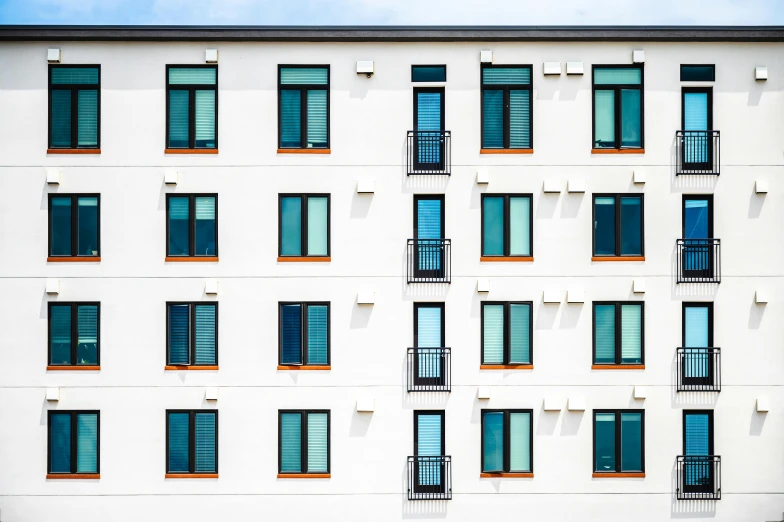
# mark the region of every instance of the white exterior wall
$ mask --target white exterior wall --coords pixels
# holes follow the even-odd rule
[[[3,522],[144,520],[287,520],[384,521],[438,518],[459,521],[512,519],[548,520],[657,521],[673,518],[711,518],[717,521],[779,521],[784,507],[783,268],[784,180],[780,180],[784,137],[784,49],[781,44],[668,43],[61,43],[0,43],[0,241],[4,254],[0,258],[0,518]],[[61,47],[65,64],[101,64],[101,155],[47,155],[47,47]],[[219,155],[165,155],[165,64],[203,64],[205,48],[219,48]],[[645,155],[591,155],[591,64],[630,64],[633,49],[645,49]],[[480,155],[480,49],[494,49],[496,64],[533,64],[534,155]],[[330,64],[331,155],[277,155],[277,64]],[[452,131],[452,176],[405,177],[405,131],[412,127],[411,63],[447,63],[445,128]],[[674,176],[673,143],[681,118],[679,63],[715,63],[714,128],[721,130],[721,176]],[[219,480],[165,480],[165,409],[202,407],[219,409]],[[101,301],[101,372],[46,372],[47,301]],[[219,372],[165,372],[165,301],[219,300]],[[99,409],[101,413],[100,481],[46,480],[47,409]],[[277,372],[277,302],[285,300],[331,301],[331,372]],[[591,371],[591,300],[645,300],[645,371]],[[166,193],[218,192],[220,263],[164,263]],[[331,409],[331,479],[277,480],[277,409]],[[276,263],[278,194],[282,192],[331,193],[331,263]],[[645,193],[645,263],[591,263],[591,194],[602,192]],[[480,371],[480,302],[485,299],[534,301],[533,371]],[[534,479],[480,479],[480,412],[482,408],[533,408]],[[505,192],[534,193],[534,263],[480,263],[480,195]],[[101,263],[46,263],[48,193],[101,193]],[[645,479],[592,479],[592,408],[645,408]],[[715,452],[722,457],[722,500],[715,502],[675,501],[675,456],[682,453],[682,409],[715,409]],[[681,344],[681,302],[715,301],[714,344],[722,348],[722,393],[675,393],[675,348]],[[413,304],[418,301],[446,301],[446,344],[452,348],[452,393],[406,394],[405,351],[413,342]],[[412,234],[413,194],[446,193],[446,236],[452,239],[452,285],[405,284],[405,241]],[[686,193],[714,193],[714,229],[722,244],[721,285],[674,284],[675,240],[681,233],[681,198]],[[406,501],[406,458],[413,450],[413,414],[416,409],[446,410],[446,451],[453,459],[453,501]],[[584,76],[543,77],[544,61],[584,61]],[[543,290],[585,290],[585,304],[543,304]],[[355,60],[375,60],[375,76],[355,75]],[[375,290],[375,306],[357,306],[355,294],[362,289]],[[375,413],[356,413],[356,399],[374,396]],[[585,397],[586,412],[566,412],[567,397]],[[358,179],[375,180],[375,194],[360,195],[354,190]],[[586,194],[566,193],[567,180],[585,180]],[[562,194],[543,194],[544,179],[560,180]],[[562,412],[542,411],[545,396],[563,401]],[[219,296],[204,295],[205,278],[219,279]],[[58,297],[43,292],[47,277],[61,280]],[[221,387],[217,404],[203,400],[207,384]],[[61,170],[60,187],[45,184],[48,168]],[[164,169],[179,171],[177,187],[163,185]],[[46,387],[61,387],[59,404],[45,401]],[[771,413],[756,413],[755,399],[770,397]],[[770,80],[754,82],[756,65],[768,66]],[[476,293],[478,277],[490,277],[490,294]],[[475,399],[478,385],[491,385],[490,401]],[[632,294],[632,279],[645,278],[646,294]],[[767,196],[753,193],[757,178],[770,182]],[[632,399],[635,384],[648,386],[647,400]],[[770,304],[754,304],[756,289],[769,291]],[[478,168],[489,171],[489,185],[474,183]],[[632,171],[644,171],[647,183],[633,184]]]

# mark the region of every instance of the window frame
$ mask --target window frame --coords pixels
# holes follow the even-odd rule
[[[217,301],[166,301],[166,366],[205,367],[217,367],[219,364],[219,309]],[[215,362],[210,364],[195,364],[196,335],[195,310],[196,305],[214,306],[215,310]],[[189,335],[189,360],[195,362],[190,362],[186,364],[170,362],[170,305],[188,305],[189,309],[188,327]]]
[[[716,235],[714,227],[714,194],[700,194],[695,193],[691,194],[683,194],[681,205],[681,238],[686,239],[686,201],[707,201],[708,214],[707,217],[708,219],[707,224],[709,231],[710,238],[696,238],[690,239],[715,239]]]
[[[481,473],[490,474],[534,474],[534,453],[533,449],[534,439],[534,420],[533,409],[508,409],[489,408],[485,409],[481,409],[480,432],[480,463]],[[530,421],[529,430],[529,450],[530,470],[526,471],[510,471],[510,450],[511,432],[510,413],[528,413]],[[489,471],[485,469],[485,432],[484,430],[486,413],[503,413],[503,434],[504,438],[503,443],[503,470],[495,470]]]
[[[48,193],[48,248],[47,257],[67,259],[70,258],[95,258],[101,256],[101,200],[100,193],[74,193],[70,194]],[[78,202],[79,198],[96,198],[98,203],[97,222],[97,255],[79,255],[78,240]],[[66,198],[71,197],[71,255],[56,255],[52,254],[52,241],[53,237],[52,222],[52,200],[58,198]]]
[[[707,95],[707,126],[709,131],[713,129],[713,86],[682,86],[680,99],[681,103],[681,129],[687,132],[697,132],[695,131],[686,131],[685,128],[685,95],[689,93],[694,93],[696,94],[703,93]]]
[[[645,409],[592,409],[592,473],[602,475],[613,476],[617,474],[632,473],[645,473]],[[596,414],[615,414],[615,455],[616,471],[604,471],[596,470]],[[622,471],[622,456],[621,452],[622,448],[622,413],[639,413],[641,416],[641,435],[640,444],[641,470],[627,471]]]
[[[505,258],[534,258],[534,202],[532,193],[483,193],[481,196],[480,211],[481,215],[480,232],[480,257]],[[528,198],[530,201],[529,223],[530,255],[513,255],[509,253],[510,247],[510,198]],[[485,199],[488,197],[503,197],[504,227],[504,235],[503,239],[504,247],[504,253],[501,255],[486,254],[483,249],[485,242],[485,229],[484,225],[485,217]]]
[[[447,456],[445,444],[446,434],[445,410],[413,410],[414,419],[413,426],[413,457],[425,456],[418,454],[418,424],[420,415],[435,415],[440,416],[441,420],[440,425],[440,432],[441,438],[440,442],[442,451],[442,455],[438,456]]]
[[[533,150],[534,146],[533,121],[534,106],[533,101],[533,83],[534,77],[532,64],[480,64],[480,88],[481,92],[480,101],[480,148],[496,150]],[[529,129],[530,143],[528,147],[510,147],[511,116],[510,99],[510,90],[527,90],[529,98]],[[484,102],[486,90],[503,90],[503,121],[504,145],[500,147],[487,147],[484,142],[485,128],[484,110],[485,106]],[[483,73],[485,69],[530,69],[530,84],[490,84],[486,87],[483,80]]]
[[[331,258],[331,194],[327,193],[278,193],[278,257],[293,258]],[[327,250],[326,255],[311,255],[307,252],[308,234],[307,222],[308,210],[307,199],[311,197],[325,197],[327,200]],[[282,253],[282,199],[285,197],[299,197],[301,200],[301,218],[300,225],[301,229],[300,233],[301,239],[301,253],[299,256]]]
[[[219,471],[219,413],[217,409],[165,409],[165,443],[166,447],[165,458],[165,473],[175,475],[189,475],[204,474],[217,475]],[[213,413],[215,416],[215,472],[195,472],[195,453],[196,447],[195,440],[196,436],[195,423],[195,413]],[[188,438],[189,438],[189,472],[175,471],[173,472],[169,470],[170,457],[170,414],[176,414],[179,413],[185,413],[189,414]]]
[[[645,367],[645,301],[592,301],[592,365],[597,366],[634,366]],[[596,305],[615,305],[615,363],[596,362]],[[622,305],[640,305],[641,329],[640,341],[641,363],[626,363],[622,362],[622,330],[621,313]]]
[[[278,409],[278,475],[318,475],[331,474],[331,410],[327,409]],[[307,471],[308,467],[307,452],[308,419],[307,415],[313,413],[327,415],[327,471],[311,472]],[[282,461],[282,414],[301,414],[301,428],[300,439],[301,448],[300,453],[301,459],[300,468],[301,472],[282,471],[281,467]]]
[[[219,122],[219,77],[218,64],[167,64],[165,70],[166,100],[166,110],[165,149],[182,150],[218,150],[219,146],[218,138]],[[215,90],[215,126],[214,130],[215,142],[215,147],[195,147],[195,90]],[[170,94],[171,90],[187,90],[189,94],[189,107],[188,118],[189,142],[188,147],[174,147],[170,146]],[[213,68],[216,72],[216,79],[214,85],[206,84],[178,84],[173,88],[169,81],[169,73],[170,69],[184,69],[197,68]]]
[[[48,64],[48,149],[67,150],[79,149],[92,150],[100,150],[101,146],[101,64]],[[71,147],[56,147],[52,145],[52,94],[53,90],[67,90],[71,92]],[[78,95],[73,95],[81,90],[97,90],[97,145],[88,147],[78,145]],[[98,72],[98,84],[58,84],[53,89],[52,78],[52,70],[56,68],[97,68]]]
[[[681,346],[686,348],[686,308],[707,308],[708,312],[708,323],[707,327],[708,341],[708,346],[705,348],[714,348],[714,301],[684,301],[682,304],[682,317],[681,315],[682,325],[681,329],[682,331]],[[697,349],[702,347],[693,347]],[[711,367],[711,373],[714,371]]]
[[[714,410],[708,409],[683,409],[682,420],[682,455],[686,455],[686,444],[687,440],[686,427],[686,417],[689,415],[702,415],[704,414],[708,416],[708,439],[709,445],[708,456],[716,456],[715,447],[715,427]]]
[[[591,73],[592,91],[592,149],[597,150],[644,150],[645,146],[645,110],[644,95],[645,91],[644,76],[644,68],[643,64],[593,64]],[[595,92],[598,90],[614,90],[615,144],[611,147],[596,147],[596,119]],[[622,126],[621,95],[621,90],[636,89],[640,91],[640,147],[625,146],[621,146]],[[595,82],[595,75],[596,69],[639,69],[641,72],[640,84],[601,84],[597,86]]]
[[[447,64],[411,64],[411,83],[445,83],[447,80]],[[417,80],[414,79],[414,70],[419,67],[443,67],[444,71],[444,80],[435,80],[431,81]],[[443,114],[442,116],[442,122],[443,120]]]
[[[47,304],[47,351],[48,355],[47,366],[57,366],[58,368],[87,367],[100,366],[101,342],[100,343],[101,331],[101,307],[99,301],[69,302],[49,301]],[[52,362],[52,313],[51,311],[53,307],[70,307],[71,312],[71,360],[76,362],[78,353],[78,306],[97,306],[97,348],[96,363],[87,365],[72,364],[68,365],[64,364],[57,364]]]
[[[293,366],[331,366],[331,303],[328,301],[278,301],[278,365]],[[307,343],[308,325],[306,309],[311,306],[326,306],[327,310],[327,363],[310,364],[308,361],[308,350]],[[282,362],[282,307],[286,305],[300,305],[300,315],[301,335],[300,346],[302,363]]]
[[[290,150],[329,150],[331,147],[331,134],[330,130],[331,122],[331,102],[330,98],[331,76],[330,64],[278,64],[277,75],[277,85],[278,89],[277,98],[277,112],[278,148]],[[326,90],[327,109],[326,122],[327,138],[325,147],[307,147],[307,134],[308,130],[307,121],[307,90]],[[282,144],[282,113],[281,92],[284,90],[296,90],[300,91],[300,147],[284,147]],[[316,84],[281,84],[281,71],[286,68],[302,68],[307,69],[326,68],[327,72],[327,81],[326,85]]]
[[[679,80],[682,82],[715,82],[715,64],[680,64],[679,73]],[[712,76],[710,80],[683,80],[683,71],[684,67],[710,67],[712,70]]]
[[[100,410],[55,410],[47,410],[47,474],[61,476],[100,475],[100,462],[101,458],[100,443],[101,425]],[[97,414],[96,452],[96,472],[77,472],[78,450],[77,419],[79,414]],[[71,418],[71,453],[70,472],[66,473],[62,472],[52,472],[51,465],[53,453],[52,448],[52,416],[56,414],[61,415],[69,414]]]
[[[533,365],[534,344],[533,343],[533,301],[482,301],[480,305],[480,364],[483,366],[498,366],[500,367],[512,365]],[[484,361],[484,311],[485,305],[504,305],[504,324],[503,329],[504,349],[504,362],[500,363],[489,363]],[[529,309],[529,362],[525,363],[517,362],[510,362],[511,339],[510,316],[510,305],[528,305]]]
[[[640,193],[593,193],[592,198],[592,257],[598,257],[608,259],[634,257],[645,257],[645,211],[644,194]],[[615,255],[599,254],[596,253],[596,198],[609,198],[614,198],[616,231],[615,232]],[[638,198],[640,201],[640,228],[641,248],[640,254],[621,254],[622,242],[621,203],[622,198]]]
[[[418,329],[418,314],[420,308],[433,308],[440,309],[441,313],[440,316],[441,322],[440,326],[441,332],[441,344],[440,348],[445,348],[446,324],[445,302],[413,302],[413,348],[419,348],[418,341],[419,334]]]
[[[183,259],[192,258],[215,258],[219,257],[219,208],[218,193],[167,193],[166,196],[166,257],[171,258]],[[199,255],[195,254],[195,246],[196,210],[195,199],[202,197],[213,197],[215,202],[215,253],[212,255]],[[173,198],[189,198],[188,232],[189,246],[189,251],[188,255],[172,255],[169,250],[170,246],[170,199]]]

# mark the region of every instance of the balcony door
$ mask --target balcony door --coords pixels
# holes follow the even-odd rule
[[[712,87],[683,87],[682,92],[682,127],[684,132],[682,153],[683,155],[682,162],[684,170],[691,170],[708,171],[712,169],[712,134],[708,131],[712,130],[713,125],[712,118]]]
[[[684,379],[683,384],[689,386],[708,386],[713,384],[713,377],[715,370],[713,358],[708,348],[713,347],[713,303],[683,303],[683,345],[684,349],[681,373]]]
[[[445,443],[444,420],[444,411],[414,411],[414,444],[415,466],[414,474],[415,480],[414,493],[445,493],[445,470],[444,449]]]
[[[686,493],[702,493],[709,494],[714,491],[714,484],[716,477],[713,460],[714,451],[713,438],[713,412],[709,410],[703,411],[694,411],[684,410],[684,451],[685,461],[683,482]]]
[[[714,257],[713,240],[713,218],[712,205],[713,199],[711,195],[684,195],[683,200],[683,277],[690,278],[709,279],[713,277]]]
[[[419,278],[444,279],[445,273],[444,219],[444,195],[415,195],[414,200],[414,223],[415,257],[416,263],[414,277]]]
[[[414,303],[414,344],[416,351],[414,374],[415,378],[414,385],[419,386],[435,387],[445,385],[445,357],[443,348],[445,344],[445,313],[444,303]]]
[[[445,91],[443,87],[414,88],[414,146],[415,170],[444,170],[445,143],[444,132],[444,107]]]

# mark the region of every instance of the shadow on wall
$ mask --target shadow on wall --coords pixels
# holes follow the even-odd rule
[[[369,429],[374,412],[357,412],[355,408],[352,414],[349,435],[351,437],[365,437]]]
[[[578,434],[579,428],[585,414],[585,411],[570,411],[566,410],[564,414],[561,425],[560,436],[575,436]]]
[[[757,194],[755,186],[752,186],[750,197],[748,214],[748,218],[755,219],[760,217],[764,202],[766,198],[766,193]]]
[[[561,208],[560,217],[570,219],[575,218],[578,216],[580,208],[585,197],[585,193],[567,193],[564,196],[563,202]]]
[[[749,435],[754,436],[761,436],[764,425],[767,418],[767,412],[757,412],[756,409],[756,405],[752,408],[750,424]]]
[[[350,329],[363,329],[368,327],[369,321],[375,305],[359,305],[355,298],[352,308],[350,323]]]
[[[545,435],[547,436],[554,435],[560,412],[560,411],[544,411],[544,405],[542,404],[539,410],[538,419],[536,423],[536,435],[539,436]]]
[[[553,329],[558,312],[561,304],[551,303],[544,304],[543,296],[540,301],[536,315],[536,323],[535,328],[538,330],[546,330]]]
[[[360,219],[367,218],[373,198],[373,194],[362,194],[355,191],[353,195],[350,210],[350,219]]]
[[[545,193],[543,188],[541,188],[537,200],[536,219],[550,219],[554,217],[560,193]]]

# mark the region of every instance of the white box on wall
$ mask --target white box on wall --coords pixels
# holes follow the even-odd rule
[[[374,193],[374,180],[358,180],[357,183],[357,193],[362,194],[370,194]]]
[[[645,286],[645,280],[640,278],[638,278],[633,280],[633,293],[645,293],[646,289]]]
[[[546,193],[561,193],[561,185],[559,180],[546,179],[543,183],[543,191]]]
[[[645,61],[645,54],[644,50],[635,50],[634,49],[632,59],[633,57],[633,63],[644,63]]]
[[[490,282],[488,278],[481,278],[477,279],[477,292],[480,293],[488,293],[490,290]]]
[[[477,389],[477,398],[482,400],[486,400],[490,399],[490,387],[488,386],[479,386]]]
[[[768,292],[763,289],[759,289],[755,291],[755,303],[758,304],[765,304],[769,302]]]
[[[584,397],[580,396],[574,396],[568,398],[567,409],[570,411],[585,411],[586,409],[585,401]]]
[[[573,193],[582,193],[586,192],[586,184],[584,180],[569,180],[567,183],[567,188],[568,192]]]
[[[566,62],[566,71],[567,75],[584,75],[584,67],[583,62]]]
[[[54,402],[59,401],[60,397],[60,389],[58,388],[47,388],[46,391],[46,400]]]
[[[61,63],[61,50],[58,48],[49,48],[47,51],[47,61],[50,63]]]
[[[218,50],[216,49],[206,49],[205,54],[205,62],[208,63],[218,63]]]
[[[647,388],[643,386],[635,386],[633,392],[633,397],[638,400],[647,398]]]
[[[756,180],[755,183],[755,193],[759,194],[763,194],[768,192],[769,190],[768,180]]]
[[[218,387],[207,387],[205,391],[205,400],[212,401],[217,401],[218,399]]]
[[[361,397],[357,399],[356,406],[356,412],[374,412],[375,402],[373,397]]]
[[[488,184],[489,182],[489,174],[487,170],[485,169],[480,169],[477,171],[476,182],[478,184]]]
[[[567,303],[585,303],[585,293],[583,289],[569,289],[567,293]]]
[[[357,305],[373,305],[375,301],[375,295],[374,291],[366,290],[360,290],[357,295]]]
[[[767,80],[768,78],[768,68],[764,66],[757,66],[759,67],[755,67],[755,80]]]
[[[61,175],[59,170],[53,169],[47,169],[46,180],[47,184],[52,185],[59,185],[61,181]]]
[[[543,293],[543,303],[554,303],[559,304],[563,299],[563,295],[561,291],[553,290],[545,290]]]
[[[551,397],[546,397],[543,402],[543,409],[546,411],[561,411],[563,403],[562,399],[558,399]]]
[[[543,75],[561,75],[561,62],[543,62]]]
[[[480,62],[483,63],[488,63],[492,64],[493,62],[493,51],[491,50],[483,50],[481,51],[480,52]]]
[[[166,169],[164,173],[164,183],[167,185],[176,185],[178,182],[178,171],[171,169]]]
[[[205,293],[209,295],[218,295],[218,279],[207,279],[205,283]]]
[[[356,61],[356,74],[364,74],[369,77],[374,74],[374,61],[370,60],[366,60],[362,61]]]
[[[762,413],[769,412],[770,408],[769,400],[767,396],[761,396],[756,399],[756,411]]]
[[[53,294],[51,295],[59,294],[60,288],[60,283],[58,279],[47,279],[45,285],[45,290],[47,294]]]
[[[646,182],[646,176],[644,171],[635,170],[634,172],[633,170],[633,183],[637,184],[641,184]]]

